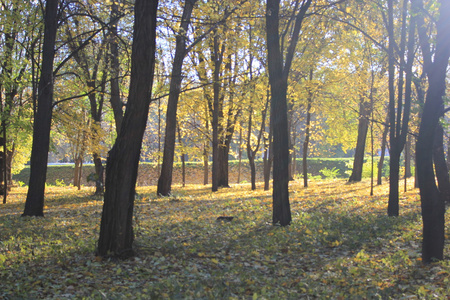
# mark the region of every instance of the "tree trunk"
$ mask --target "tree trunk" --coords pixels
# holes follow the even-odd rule
[[[408,136],[406,141],[405,148],[405,174],[405,178],[409,178],[412,176],[411,167],[411,138],[412,137]]]
[[[220,143],[218,148],[218,164],[219,168],[218,173],[218,186],[221,187],[230,187],[228,182],[229,172],[228,168],[229,162],[229,145],[226,143]]]
[[[269,130],[268,145],[267,145],[265,140],[264,142],[264,154],[263,158],[264,168],[264,191],[268,191],[270,187],[270,183],[271,167],[273,159],[272,148],[272,126],[273,125],[269,124]]]
[[[251,140],[252,126],[253,124],[252,119],[253,111],[252,106],[250,106],[249,113],[248,125],[247,138],[247,153],[251,174],[251,188],[252,190],[256,190],[256,170],[254,154],[256,154],[252,151],[251,144]]]
[[[387,142],[387,135],[389,128],[386,124],[383,132],[381,144],[381,150],[380,157],[378,163],[377,185],[381,185],[382,183],[383,170],[385,154],[386,150]]]
[[[186,0],[183,12],[179,35],[176,36],[176,46],[174,59],[172,67],[171,77],[169,91],[169,95],[167,107],[163,159],[160,176],[158,182],[157,195],[167,196],[171,193],[171,189],[173,173],[173,167],[176,139],[177,115],[178,101],[181,90],[183,61],[186,55],[186,36],[191,16],[196,0]]]
[[[223,59],[224,46],[223,44],[220,52],[219,37],[215,33],[213,40],[213,51],[212,58],[214,67],[213,74],[213,94],[212,117],[212,184],[212,191],[214,192],[218,190],[219,184],[219,177],[220,173],[221,163],[219,156],[220,149],[219,138],[219,120],[220,98],[221,82],[219,81]]]
[[[104,168],[102,162],[101,157],[98,153],[94,152],[93,154],[93,158],[95,169],[96,176],[95,187],[96,185],[95,195],[103,195],[104,191]]]
[[[238,170],[237,183],[239,184],[241,180],[241,170],[242,152],[242,147],[241,149],[242,143],[242,126],[240,126],[239,134],[238,153]]]
[[[413,12],[417,14],[418,18],[418,29],[420,42],[424,60],[424,69],[428,78],[428,89],[422,115],[416,147],[416,162],[421,201],[423,225],[422,260],[423,263],[429,263],[435,260],[439,260],[443,259],[443,255],[445,235],[445,199],[436,186],[432,155],[436,129],[443,112],[443,99],[445,94],[447,69],[450,55],[450,32],[448,29],[447,23],[450,18],[450,3],[447,1],[440,1],[439,11],[440,10],[437,28],[434,62],[430,53],[429,37],[426,31],[426,27],[424,23],[423,8],[423,4],[421,0],[412,0]]]
[[[394,77],[396,76],[394,62],[395,64],[394,47],[395,49],[393,10],[393,1],[388,0],[389,18],[389,25],[388,29],[389,35],[389,47],[388,51],[389,59],[389,102],[390,124],[390,179],[389,181],[390,187],[387,214],[390,216],[399,216],[399,176],[400,156],[406,142],[409,124],[409,119],[411,103],[412,67],[415,54],[415,17],[410,18],[409,26],[407,50],[407,62],[404,58],[406,45],[406,28],[408,11],[407,6],[407,1],[403,2],[402,15],[401,39],[399,48],[400,66],[398,72],[398,82],[397,105],[395,100]]]
[[[203,176],[204,174],[203,184],[206,185],[208,184],[209,172],[208,150],[206,149],[208,148],[207,143],[204,143],[203,147]]]
[[[369,126],[370,108],[370,104],[362,99],[361,98],[360,107],[360,114],[358,126],[358,133],[354,159],[352,172],[348,182],[360,182],[362,179],[362,175],[364,160],[367,135]]]
[[[307,116],[306,120],[305,139],[303,144],[302,163],[302,171],[303,175],[304,187],[308,187],[308,173],[307,160],[309,144],[310,137],[311,115],[312,99],[312,95],[310,94],[308,95],[307,104]]]
[[[131,63],[131,72],[129,94],[127,105],[120,133],[113,147],[110,151],[107,161],[104,202],[100,230],[97,252],[99,256],[128,257],[133,254],[132,245],[134,237],[132,223],[136,181],[143,135],[145,130],[148,114],[153,80],[155,56],[156,19],[158,0],[135,0],[135,19]]]
[[[443,141],[444,133],[443,126],[439,123],[436,129],[433,152],[433,157],[434,167],[436,172],[436,176],[438,183],[438,187],[442,197],[444,198],[447,203],[450,203],[450,182],[449,171],[447,167],[447,163],[445,158],[444,145],[444,139]]]
[[[274,225],[278,224],[282,226],[290,225],[291,221],[291,215],[289,199],[289,143],[287,117],[287,97],[288,77],[299,36],[305,14],[311,4],[311,0],[307,0],[302,2],[299,12],[294,15],[295,21],[287,50],[285,62],[283,62],[283,55],[280,41],[279,26],[279,12],[280,0],[267,0],[266,9],[266,23],[272,25],[267,27],[267,40],[269,81],[271,88],[271,117],[273,129],[273,153],[274,157],[273,176],[273,216],[272,221]]]
[[[183,151],[182,149],[180,157],[181,155],[182,171],[182,187],[185,187],[186,183],[186,173],[185,160],[185,156],[184,149]],[[178,123],[177,129],[178,137],[178,141],[181,148],[183,149],[180,125]]]
[[[80,163],[81,159],[80,156],[77,156],[74,162],[74,173],[73,186],[75,187],[79,187],[80,183],[79,181],[80,177]]]
[[[120,93],[119,81],[120,73],[119,50],[118,41],[118,34],[117,25],[120,17],[119,10],[119,6],[117,2],[113,1],[111,5],[110,18],[111,25],[110,28],[110,51],[111,71],[110,69],[111,77],[111,84],[110,82],[111,96],[110,101],[113,111],[116,128],[117,135],[119,134],[123,118],[123,104],[121,100]]]
[[[41,74],[39,82],[38,92],[37,109],[34,122],[32,150],[30,162],[30,173],[29,186],[23,216],[43,216],[45,186],[47,167],[51,125],[53,97],[53,67],[55,52],[55,44],[58,19],[57,15],[59,0],[46,0],[44,23],[45,23]]]

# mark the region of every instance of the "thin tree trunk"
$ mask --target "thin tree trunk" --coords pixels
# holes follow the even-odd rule
[[[158,182],[157,195],[163,196],[167,196],[171,193],[171,189],[173,173],[173,166],[175,149],[176,133],[177,115],[178,101],[181,90],[183,61],[186,55],[186,36],[191,16],[196,0],[186,0],[183,12],[179,34],[176,37],[176,44],[175,55],[172,68],[166,116],[166,121],[163,159],[160,176]]]
[[[305,139],[303,144],[302,163],[302,167],[303,177],[304,187],[308,187],[308,169],[307,162],[309,143],[310,139],[311,115],[312,101],[312,97],[311,93],[309,93],[307,101],[307,111],[305,135]],[[310,72],[311,78],[312,81],[312,71]]]
[[[387,136],[389,128],[387,125],[385,125],[385,128],[382,135],[381,146],[381,150],[380,157],[378,163],[378,164],[377,185],[381,185],[382,183],[383,170],[385,154],[387,145]],[[389,115],[387,118],[386,124],[388,124],[387,123],[389,119]]]
[[[181,149],[181,154],[182,172],[182,187],[185,187],[186,183],[186,176],[185,159],[185,154],[183,148],[181,136],[181,130],[179,125],[178,123],[177,129],[178,137],[178,141]]]
[[[395,105],[395,92],[394,88],[395,66],[394,48],[395,44],[394,38],[393,1],[388,0],[389,16],[389,91],[390,132],[390,176],[389,180],[390,188],[387,212],[389,216],[399,216],[399,176],[400,156],[406,142],[409,124],[411,101],[412,67],[414,59],[415,51],[414,47],[415,43],[415,17],[410,18],[407,49],[407,59],[406,64],[404,58],[406,43],[407,1],[403,2],[402,15],[402,21],[400,50],[399,54],[400,58],[400,65],[398,79],[398,86],[397,105]],[[405,90],[403,94],[403,85]],[[403,78],[405,75],[405,83]],[[403,101],[403,96],[404,94],[404,104]]]
[[[113,110],[115,123],[116,127],[116,131],[117,135],[119,134],[123,118],[123,104],[121,100],[120,93],[119,81],[120,73],[119,50],[118,41],[118,32],[117,27],[119,19],[119,6],[117,1],[113,1],[111,5],[110,18],[111,22],[110,29],[110,44],[109,42],[110,51],[111,71],[110,69],[111,77],[111,84],[110,82],[111,95],[110,102]]]
[[[252,123],[253,117],[253,110],[252,106],[250,106],[248,123],[247,136],[247,155],[248,157],[251,174],[251,188],[252,190],[256,190],[256,171],[255,160],[254,155],[256,154],[252,151],[251,142],[251,137],[252,129],[253,121]]]
[[[30,162],[30,173],[29,186],[23,216],[43,216],[45,186],[49,148],[53,98],[53,67],[55,52],[55,45],[58,19],[57,15],[59,0],[46,0],[44,23],[45,23],[41,73],[38,90],[37,109],[34,122],[32,150]]]
[[[239,134],[238,153],[238,170],[237,183],[239,184],[241,180],[241,170],[242,152],[242,147],[241,149],[242,143],[242,126],[240,126]]]
[[[208,146],[208,142],[204,142],[203,149],[203,172],[204,178],[203,182],[205,186],[206,185],[208,184],[209,174],[209,159]],[[205,109],[205,129],[207,134],[209,131],[209,126],[208,115],[209,117],[208,108],[206,104]]]
[[[267,146],[266,141],[265,139],[264,146],[264,154],[263,158],[264,166],[264,191],[268,191],[270,187],[270,183],[271,167],[273,159],[272,150],[272,126],[273,125],[269,124],[269,131],[268,144]]]
[[[370,103],[367,102],[362,99],[360,101],[360,108],[359,110],[360,114],[358,126],[358,133],[354,159],[352,172],[348,182],[360,182],[362,179],[362,175],[364,160],[366,144],[367,134],[369,126],[370,107]]]
[[[134,239],[133,228],[133,211],[136,181],[143,135],[147,121],[152,88],[155,58],[156,20],[158,0],[135,0],[135,21],[134,25],[129,96],[125,113],[120,133],[113,147],[109,153],[106,170],[106,185],[97,254],[103,256],[130,257],[133,253],[132,244]]]

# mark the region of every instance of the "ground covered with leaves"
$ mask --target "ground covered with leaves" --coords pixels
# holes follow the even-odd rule
[[[388,185],[375,187],[374,196],[369,196],[369,182],[346,185],[344,180],[314,181],[307,189],[295,182],[291,183],[290,194],[293,222],[290,227],[271,226],[271,193],[263,190],[251,191],[248,184],[236,185],[212,194],[209,188],[199,185],[177,188],[174,197],[157,199],[154,188],[138,188],[135,213],[136,257],[123,261],[99,258],[94,255],[101,215],[102,199],[92,196],[93,190],[88,187],[79,191],[70,187],[47,187],[45,218],[21,218],[27,188],[13,188],[7,204],[0,206],[0,299],[124,299],[328,299],[424,299],[444,298],[450,295],[450,281],[449,244],[445,248],[446,261],[423,266],[420,260],[421,227],[420,206],[418,191],[411,188],[400,196],[400,217],[386,217]],[[221,216],[235,217],[230,221],[216,219]]]

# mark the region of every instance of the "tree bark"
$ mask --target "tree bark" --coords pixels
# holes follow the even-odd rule
[[[289,200],[289,143],[287,117],[287,101],[286,101],[288,82],[288,77],[303,21],[303,20],[312,0],[307,0],[302,3],[299,11],[294,15],[295,21],[286,55],[285,61],[283,63],[283,50],[281,47],[279,29],[279,12],[280,0],[267,0],[266,11],[266,23],[272,25],[267,27],[267,37],[268,61],[269,81],[271,88],[271,115],[273,130],[273,152],[274,156],[273,177],[273,214],[272,221],[274,225],[278,224],[282,226],[290,225],[292,219],[291,214]]]
[[[123,104],[121,100],[120,93],[119,81],[120,73],[119,50],[118,43],[118,33],[117,26],[119,19],[119,6],[117,2],[113,1],[111,5],[110,18],[111,25],[110,28],[110,40],[109,44],[110,50],[111,72],[110,70],[111,78],[111,87],[110,85],[111,92],[111,96],[110,101],[113,111],[116,128],[117,135],[119,134],[123,118]]]
[[[173,167],[176,139],[177,110],[179,97],[181,90],[183,61],[186,55],[186,36],[191,16],[196,0],[186,0],[181,21],[180,31],[176,37],[176,42],[175,55],[172,67],[171,77],[169,91],[169,95],[167,107],[163,159],[160,176],[158,182],[157,195],[163,196],[167,196],[171,193],[171,189],[173,173]]]
[[[360,102],[360,107],[359,111],[360,113],[358,125],[358,133],[354,159],[352,172],[348,182],[360,182],[362,179],[362,174],[364,161],[366,142],[369,125],[369,118],[371,113],[370,108],[370,102],[365,101],[362,98]]]
[[[271,167],[273,159],[272,146],[272,126],[273,125],[269,124],[269,129],[268,144],[267,144],[265,139],[264,144],[264,154],[263,158],[264,168],[264,191],[268,191],[270,187],[270,183]]]
[[[145,130],[151,98],[155,58],[156,20],[158,0],[135,0],[135,21],[133,35],[133,41],[131,61],[131,72],[129,94],[127,105],[120,133],[113,147],[110,151],[107,161],[104,201],[97,252],[98,256],[112,256],[124,258],[133,255],[132,245],[134,237],[132,223],[136,181],[143,135]]]
[[[239,130],[239,134],[238,151],[238,169],[237,184],[239,184],[241,180],[241,171],[242,153],[242,125],[241,125]]]
[[[449,171],[447,167],[447,163],[445,158],[444,145],[444,139],[443,141],[444,133],[443,126],[439,123],[436,129],[433,152],[433,157],[434,167],[436,172],[436,176],[438,184],[438,188],[442,196],[445,200],[445,202],[450,203],[450,182]]]
[[[387,145],[387,136],[389,128],[387,125],[385,125],[385,128],[382,135],[381,148],[380,158],[379,159],[377,169],[378,169],[377,178],[377,185],[381,185],[382,183],[383,170],[385,154]],[[387,119],[386,123],[387,124],[389,120],[389,113]]]
[[[415,52],[414,46],[415,44],[415,17],[410,18],[407,49],[407,61],[404,60],[406,41],[407,5],[407,1],[403,2],[402,15],[402,23],[400,49],[399,53],[400,61],[398,85],[397,106],[395,103],[395,96],[394,83],[395,71],[394,60],[395,62],[394,51],[395,43],[394,38],[393,1],[388,0],[389,14],[389,26],[388,30],[389,34],[389,89],[390,135],[390,176],[389,180],[390,188],[387,212],[389,216],[399,216],[399,178],[400,156],[405,145],[408,132],[411,102],[412,68]]]
[[[34,122],[32,150],[30,162],[30,173],[29,186],[23,216],[43,216],[45,186],[49,148],[53,98],[53,68],[55,52],[55,44],[58,19],[57,15],[59,0],[46,0],[44,23],[45,24],[41,74],[39,82],[38,91],[37,109]]]
[[[443,112],[443,100],[446,88],[446,82],[447,68],[450,56],[450,32],[448,29],[447,23],[450,18],[450,3],[447,1],[439,1],[439,19],[437,22],[437,31],[435,48],[434,61],[430,52],[429,37],[424,23],[423,8],[423,4],[421,0],[412,0],[413,10],[418,16],[418,20],[417,25],[424,62],[424,69],[428,78],[428,89],[422,115],[416,147],[416,162],[421,201],[423,226],[422,263],[429,263],[435,260],[442,260],[444,247],[445,233],[445,206],[444,197],[436,185],[433,164],[433,147],[435,139],[435,132]]]
[[[310,137],[311,117],[312,100],[312,93],[309,89],[308,93],[307,104],[306,112],[307,116],[306,115],[305,135],[305,139],[303,144],[302,161],[302,171],[303,175],[304,187],[308,187],[308,173],[307,160],[308,152]],[[309,80],[312,81],[313,79],[313,71],[311,68],[309,76]]]
[[[220,149],[219,138],[219,120],[220,98],[221,84],[219,80],[220,78],[221,68],[223,60],[224,44],[220,48],[219,42],[219,38],[216,33],[213,38],[213,49],[212,58],[214,67],[213,74],[213,92],[212,115],[212,161],[212,191],[214,192],[218,190],[219,184],[220,165],[219,156]]]

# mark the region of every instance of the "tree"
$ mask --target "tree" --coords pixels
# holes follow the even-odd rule
[[[273,151],[274,155],[273,166],[273,224],[279,224],[283,226],[289,225],[291,221],[291,214],[289,200],[288,182],[289,180],[289,146],[287,118],[287,105],[286,98],[288,83],[288,77],[292,62],[293,56],[303,22],[307,11],[311,4],[312,0],[295,1],[293,17],[294,23],[286,56],[284,59],[282,46],[285,42],[280,35],[280,0],[267,0],[266,11],[267,37],[268,61],[269,81],[271,88],[271,118],[273,129]]]
[[[164,145],[164,151],[161,172],[158,182],[157,195],[168,196],[171,191],[173,164],[174,159],[177,119],[177,113],[178,101],[181,90],[182,78],[182,71],[183,61],[187,53],[186,44],[188,28],[191,16],[196,0],[186,0],[184,7],[179,31],[176,37],[176,41],[175,54],[172,67],[169,95],[166,116],[166,123]]]
[[[117,134],[119,134],[123,118],[123,104],[121,100],[120,93],[120,88],[119,81],[120,73],[119,50],[119,42],[118,44],[119,37],[117,28],[120,17],[119,8],[119,1],[113,1],[111,5],[110,12],[109,44],[111,71],[110,69],[111,77],[111,93],[110,102],[113,110],[116,126],[116,130]]]
[[[389,44],[388,51],[389,61],[388,65],[389,87],[389,105],[390,145],[390,158],[389,181],[390,189],[388,207],[387,211],[389,216],[399,216],[399,202],[398,198],[399,190],[399,179],[400,157],[406,142],[410,115],[411,101],[412,67],[414,58],[415,30],[415,16],[410,17],[408,37],[408,44],[407,48],[408,52],[406,62],[405,59],[406,35],[407,31],[407,7],[408,1],[403,1],[402,14],[402,19],[401,38],[399,47],[396,44],[394,37],[394,31],[393,0],[388,0],[388,19],[389,17],[388,28]],[[395,89],[394,85],[395,69],[395,58],[394,49],[398,47],[399,49],[398,53],[399,60],[397,101],[395,101]]]
[[[44,26],[44,38],[43,45],[41,74],[38,89],[37,110],[35,117],[33,131],[33,142],[30,163],[30,175],[29,186],[23,216],[43,216],[45,186],[51,125],[53,98],[53,68],[55,52],[55,43],[59,17],[58,16],[58,0],[48,0],[45,7]]]
[[[424,18],[430,12],[424,12],[423,0],[412,0],[413,13],[417,14],[417,26],[423,59],[423,67],[428,79],[428,87],[419,130],[419,134],[416,146],[416,163],[421,201],[423,228],[422,255],[422,263],[428,263],[443,259],[443,254],[445,234],[445,197],[436,185],[433,164],[433,150],[436,130],[440,119],[444,113],[443,109],[446,84],[447,69],[450,56],[450,32],[448,28],[448,21],[450,17],[450,2],[439,0],[439,16],[436,25],[435,48],[434,57],[431,51],[430,38]]]
[[[152,89],[155,59],[156,21],[158,0],[135,0],[135,21],[133,33],[133,41],[131,61],[131,74],[128,100],[120,132],[113,147],[110,151],[107,161],[106,172],[104,201],[97,252],[98,256],[105,256],[128,257],[133,255],[132,245],[134,237],[132,223],[136,180],[143,136],[147,120]]]
[[[182,72],[183,61],[185,57],[194,47],[208,36],[211,32],[216,33],[218,26],[224,22],[245,0],[231,9],[226,6],[223,18],[215,22],[201,33],[199,33],[189,45],[186,44],[187,41],[191,15],[197,0],[186,0],[181,21],[180,28],[177,33],[176,39],[175,54],[172,67],[169,95],[166,117],[166,125],[164,147],[163,161],[160,176],[158,182],[157,195],[166,196],[170,194],[171,190],[173,166],[175,147],[178,100],[181,92],[181,85],[183,77]],[[220,53],[215,53],[217,60],[214,66],[218,69],[218,73],[213,76],[219,75],[223,57]],[[214,158],[213,161],[213,177],[218,176],[219,172],[218,165],[214,166]],[[220,82],[214,82],[214,91],[217,92],[217,87],[220,86]],[[218,157],[219,153],[216,154],[213,146],[213,157]],[[213,125],[213,144],[214,142],[215,130]],[[214,190],[215,182],[213,178],[213,190]],[[198,27],[195,30],[200,32]]]
[[[97,42],[91,43],[89,47],[81,47],[85,41],[81,39],[83,29],[79,28],[83,20],[74,17],[74,24],[66,28],[66,33],[69,38],[68,45],[79,68],[79,77],[87,89],[86,93],[90,103],[91,129],[91,142],[96,146],[91,147],[92,154],[95,167],[96,186],[95,195],[102,195],[104,190],[103,183],[103,166],[100,149],[102,130],[101,126],[104,102],[106,91],[107,67],[109,67],[107,49],[107,40],[105,35]],[[77,33],[77,38],[72,38],[72,32]],[[115,120],[120,120],[117,116]]]

